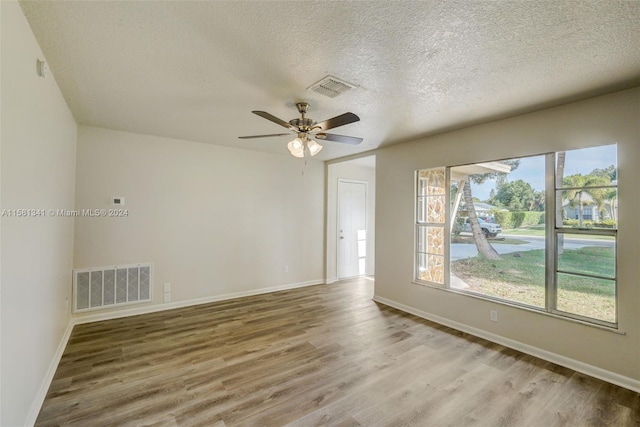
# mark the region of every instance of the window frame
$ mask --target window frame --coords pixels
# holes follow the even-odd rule
[[[547,240],[546,252],[547,256],[551,255],[551,259],[547,259],[546,272],[547,311],[553,314],[607,327],[617,329],[619,317],[618,288],[618,235],[619,223],[614,229],[579,227],[566,227],[562,224],[557,224],[556,213],[558,209],[562,210],[563,206],[556,206],[556,193],[567,189],[588,188],[613,188],[618,189],[618,184],[613,185],[599,185],[587,187],[566,187],[558,185],[556,165],[558,152],[547,154],[547,162],[545,170],[545,189],[547,193],[546,204],[554,209],[546,209],[545,214],[545,236]],[[613,237],[614,245],[614,278],[594,275],[590,277],[614,281],[615,322],[611,322],[558,309],[558,273],[581,276],[575,272],[562,271],[558,269],[558,234],[569,234],[591,236],[608,236]],[[617,144],[604,144],[601,146],[610,145],[616,145],[617,154]],[[552,205],[548,204],[549,198],[551,198]]]
[[[521,157],[545,156],[545,293],[545,307],[538,307],[510,300],[461,289],[452,288],[450,279],[451,227],[452,223],[451,188],[450,170],[454,167],[467,165],[468,164],[433,167],[416,170],[414,180],[414,278],[413,283],[474,297],[575,321],[593,326],[599,326],[609,330],[617,331],[619,326],[618,257],[618,237],[619,223],[612,229],[603,228],[569,227],[557,223],[556,211],[563,209],[562,202],[558,208],[555,192],[565,190],[570,187],[558,187],[556,176],[556,164],[558,152],[535,154]],[[614,277],[592,276],[601,279],[612,280],[614,284],[615,321],[611,322],[558,309],[558,273],[580,276],[579,273],[558,270],[558,250],[557,243],[559,234],[576,234],[588,236],[612,236],[614,243]],[[421,171],[439,169],[445,170],[445,208],[446,208],[444,229],[444,283],[442,284],[421,279],[419,269],[420,264],[419,233],[420,227],[430,226],[428,222],[418,222],[419,214],[419,180]],[[615,184],[600,187],[619,189],[617,179]],[[495,161],[519,159],[514,157]],[[618,144],[603,144],[601,145],[616,145],[616,153]],[[564,151],[581,150],[579,148]]]
[[[446,289],[447,285],[450,281],[450,268],[449,270],[450,254],[449,248],[450,240],[450,217],[449,212],[450,196],[449,192],[450,184],[450,174],[448,166],[431,168],[416,170],[414,174],[414,198],[415,202],[414,215],[414,279],[422,283],[428,284],[439,288]],[[444,268],[443,275],[443,284],[420,279],[420,255],[423,254],[428,256],[429,252],[424,252],[419,250],[420,240],[420,229],[424,227],[443,227],[444,246],[443,263]],[[444,223],[435,223],[427,221],[420,221],[419,206],[426,207],[428,195],[419,195],[420,183],[420,172],[423,171],[437,170],[438,169],[444,169],[444,190],[445,204],[445,219]],[[418,202],[422,198],[426,199],[424,203]]]

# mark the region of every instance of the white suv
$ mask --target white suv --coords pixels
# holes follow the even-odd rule
[[[498,234],[502,232],[501,225],[496,223],[488,222],[478,217],[478,221],[483,232],[486,238],[487,237],[495,238]],[[471,225],[468,218],[466,218],[463,227],[463,231],[467,232],[471,232]]]

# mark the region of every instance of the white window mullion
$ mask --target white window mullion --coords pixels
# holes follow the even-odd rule
[[[556,221],[557,209],[556,204],[557,200],[556,193],[556,153],[551,153],[546,155],[545,160],[545,233],[546,237],[545,242],[545,262],[546,294],[545,311],[554,311],[556,307],[557,299],[556,270],[557,250],[556,240],[557,238],[556,231]]]
[[[445,210],[444,255],[444,284],[445,288],[450,288],[450,255],[451,233],[453,225],[453,221],[451,208],[450,191],[451,186],[450,175],[450,169],[448,166],[445,170]],[[457,203],[455,207],[457,211]]]

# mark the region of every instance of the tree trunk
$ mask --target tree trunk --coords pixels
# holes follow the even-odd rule
[[[466,180],[458,180],[458,186],[454,200],[451,216],[450,225],[450,234],[455,228],[457,215],[460,204],[463,194],[463,190]]]
[[[474,240],[478,251],[484,258],[492,260],[499,260],[500,256],[490,244],[487,240],[479,224],[473,202],[471,190],[469,181],[466,181],[463,188],[463,192],[467,209],[470,224]]]
[[[578,199],[579,211],[578,215],[579,219],[579,227],[582,227],[583,225],[583,212],[582,195],[582,191],[579,191],[578,194]]]

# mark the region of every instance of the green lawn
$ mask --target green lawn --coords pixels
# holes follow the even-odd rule
[[[469,285],[469,291],[537,307],[545,307],[545,262],[543,250],[533,250],[515,253],[503,254],[500,260],[494,261],[478,257],[451,262],[451,272]],[[569,275],[558,275],[558,309],[581,315],[615,323],[615,289],[613,281]],[[565,250],[560,258],[561,270],[610,277],[614,277],[614,248],[596,247],[585,247],[579,249]]]
[[[545,226],[543,223],[542,225],[528,226],[512,229],[504,229],[502,234],[517,235],[523,235],[534,236],[545,237]]]

